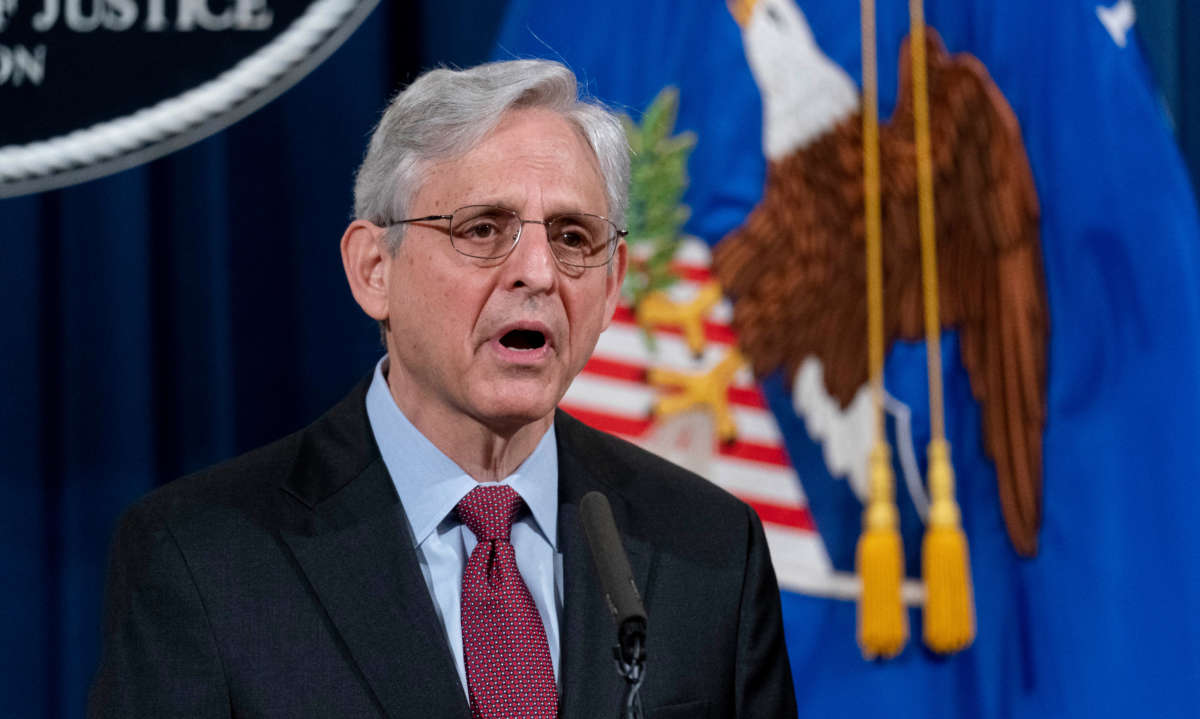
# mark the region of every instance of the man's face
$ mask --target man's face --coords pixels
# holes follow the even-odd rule
[[[457,253],[449,240],[446,221],[410,224],[395,254],[385,260],[388,313],[389,384],[402,410],[419,426],[432,422],[449,429],[468,417],[500,433],[549,418],[570,383],[586,362],[613,313],[626,266],[623,242],[611,268],[574,269],[558,265],[550,250],[544,225],[525,224],[517,247],[503,260],[476,260]],[[594,153],[575,129],[558,115],[542,110],[509,111],[494,132],[466,155],[431,166],[409,209],[412,217],[447,214],[462,206],[486,204],[509,208],[525,219],[539,220],[570,212],[609,213],[603,181]]]

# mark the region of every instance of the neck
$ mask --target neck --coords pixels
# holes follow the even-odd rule
[[[441,404],[418,401],[410,392],[411,385],[395,372],[388,372],[386,376],[390,394],[398,407],[417,430],[472,478],[479,482],[498,482],[513,473],[533,452],[553,423],[553,412],[533,421],[515,420],[510,423],[490,423],[453,411]]]
[[[548,430],[553,419],[553,414],[520,427],[514,432],[497,431],[478,422],[457,436],[457,442],[444,444],[431,438],[435,445],[455,462],[470,476],[480,482],[497,482],[512,474],[533,452]]]

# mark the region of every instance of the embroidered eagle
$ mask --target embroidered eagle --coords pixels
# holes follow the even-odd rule
[[[790,380],[808,356],[820,360],[828,393],[845,408],[868,378],[867,364],[861,119],[858,90],[847,74],[820,51],[801,11],[789,0],[750,0],[730,5],[742,28],[746,53],[764,103],[764,149],[769,162],[763,198],[744,223],[718,243],[713,271],[734,301],[733,323],[745,353],[759,377],[781,368]],[[995,463],[1001,503],[1011,542],[1021,555],[1034,556],[1041,519],[1042,444],[1045,410],[1048,315],[1038,230],[1038,200],[1016,117],[980,61],[966,54],[948,56],[938,35],[930,29],[927,42],[941,318],[944,327],[958,328],[962,359],[983,415],[985,449]],[[924,337],[910,62],[907,39],[901,51],[898,102],[891,120],[881,128],[885,333],[889,347],[895,339],[918,340]]]

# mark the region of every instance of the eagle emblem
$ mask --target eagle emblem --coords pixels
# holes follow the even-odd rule
[[[732,10],[742,28],[745,53],[762,97],[767,173],[763,198],[744,222],[716,245],[712,272],[734,301],[731,323],[757,378],[781,371],[794,390],[797,376],[817,362],[828,394],[845,409],[868,380],[867,360],[861,121],[858,89],[847,73],[821,52],[801,10],[790,0],[733,3]],[[927,43],[942,328],[957,328],[961,357],[982,412],[985,449],[995,464],[1001,506],[1012,545],[1023,556],[1035,555],[1041,519],[1042,433],[1045,421],[1048,314],[1038,228],[1040,207],[1016,116],[980,61],[966,54],[950,56],[931,27]],[[887,343],[923,337],[916,171],[908,44],[901,50],[899,101],[889,122],[881,127],[885,332]]]

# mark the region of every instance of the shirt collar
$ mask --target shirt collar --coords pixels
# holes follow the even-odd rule
[[[386,356],[377,363],[366,397],[366,407],[370,425],[384,462],[406,512],[416,545],[420,545],[468,492],[479,484],[424,436],[399,409],[390,393],[384,374]],[[555,431],[552,423],[529,457],[511,474],[499,483],[513,487],[528,506],[538,530],[553,547],[557,549],[557,457]]]

